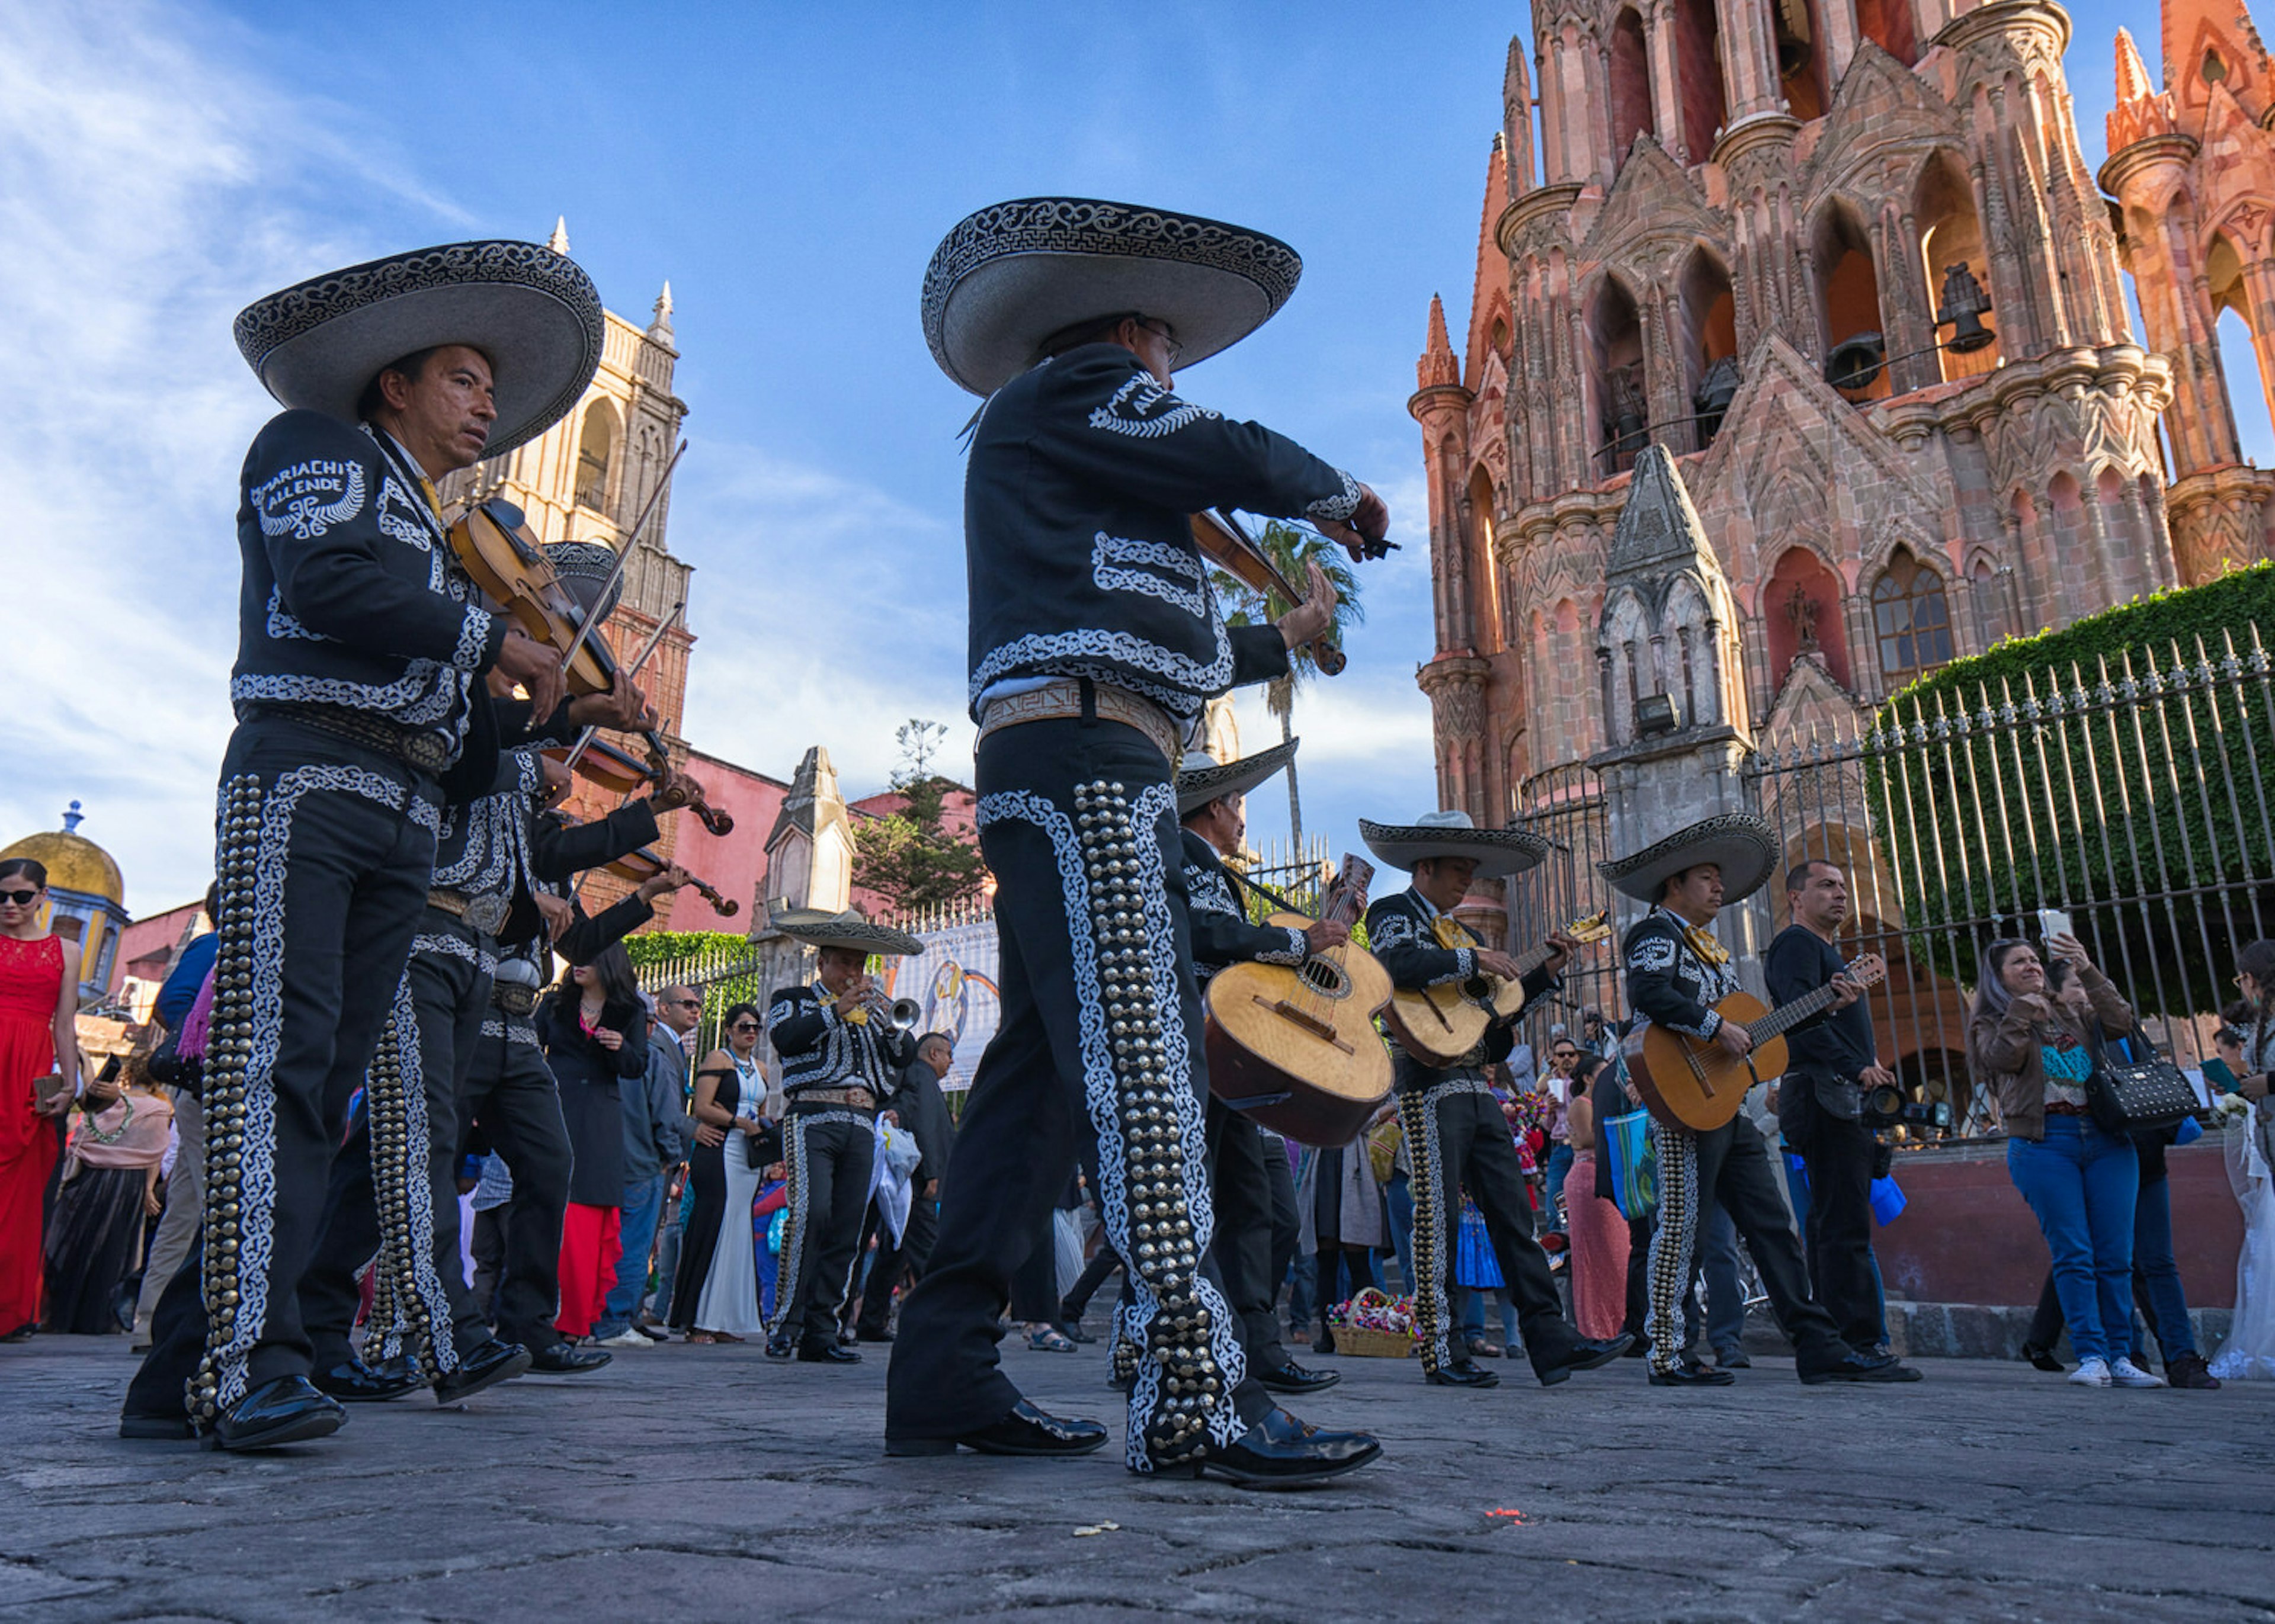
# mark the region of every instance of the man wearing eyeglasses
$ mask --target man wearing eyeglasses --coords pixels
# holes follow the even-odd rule
[[[621,1253],[616,1282],[593,1327],[593,1340],[601,1346],[639,1348],[663,1339],[661,1332],[648,1332],[638,1318],[672,1172],[684,1162],[694,1142],[696,1124],[687,1113],[685,1088],[688,1066],[685,1041],[701,1016],[701,994],[686,986],[661,988],[654,999],[655,1022],[672,1039],[649,1042],[643,1086],[624,1084],[619,1088],[624,1129],[624,1197],[621,1209]]]

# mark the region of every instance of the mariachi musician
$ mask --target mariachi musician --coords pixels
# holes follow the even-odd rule
[[[918,939],[849,911],[834,915],[790,914],[775,920],[784,934],[817,948],[817,978],[812,984],[788,987],[772,1001],[766,1016],[767,1035],[782,1062],[783,1159],[788,1175],[788,1211],[768,1357],[835,1363],[859,1363],[860,1354],[838,1341],[838,1312],[848,1297],[871,1192],[876,1114],[916,1054],[915,1033],[892,1020],[890,1002],[865,971],[870,955],[907,956],[924,949]]]
[[[1564,1316],[1545,1255],[1533,1237],[1531,1206],[1515,1144],[1483,1068],[1505,1058],[1514,1045],[1513,1023],[1495,1021],[1476,1049],[1454,1066],[1440,1068],[1402,1052],[1394,1067],[1398,1105],[1412,1171],[1417,1321],[1425,1379],[1435,1385],[1491,1388],[1500,1379],[1454,1348],[1446,1284],[1464,1188],[1478,1208],[1519,1318],[1525,1351],[1542,1386],[1553,1385],[1618,1357],[1633,1341],[1629,1336],[1604,1341],[1582,1337]],[[1453,916],[1474,880],[1511,876],[1536,865],[1546,854],[1546,843],[1524,830],[1478,830],[1466,812],[1434,811],[1408,827],[1360,822],[1361,838],[1385,864],[1411,872],[1410,888],[1375,901],[1366,917],[1369,946],[1397,987],[1418,991],[1485,976],[1519,979],[1518,967],[1508,955],[1485,947]],[[1560,986],[1555,973],[1577,943],[1552,933],[1546,963],[1520,978],[1528,1001]]]
[[[1063,197],[1009,202],[979,211],[953,228],[929,266],[922,306],[928,344],[950,379],[986,400],[972,426],[965,509],[979,833],[1003,943],[1002,1024],[979,1064],[954,1153],[932,1266],[904,1303],[888,1380],[888,1453],[1084,1454],[1105,1442],[1098,1424],[1060,1420],[1027,1403],[996,1365],[996,1322],[1087,1131],[1094,1135],[1109,1242],[1135,1271],[1137,1300],[1123,1323],[1149,1354],[1130,1392],[1126,1461],[1133,1470],[1213,1471],[1239,1478],[1345,1469],[1297,1440],[1254,1436],[1232,1400],[1244,1368],[1228,1304],[1199,1269],[1211,1236],[1202,1124],[1206,1063],[1180,868],[1174,777],[1186,739],[1215,695],[1286,672],[1289,649],[1326,632],[1334,597],[1322,570],[1311,572],[1304,601],[1275,626],[1228,627],[1189,522],[1212,506],[1308,518],[1357,552],[1381,540],[1387,507],[1357,480],[1258,424],[1231,421],[1172,392],[1172,366],[1216,354],[1263,323],[1291,294],[1301,262],[1288,246],[1256,231],[1166,211]]]
[[[501,954],[525,956],[544,928],[534,818],[555,768],[539,752],[548,737],[570,740],[588,725],[637,729],[654,721],[629,677],[619,672],[613,691],[576,698],[533,735],[528,705],[494,695],[501,735],[520,742],[503,753],[488,794],[444,808],[427,909],[367,1081],[365,1108],[335,1161],[323,1235],[300,1287],[300,1313],[314,1352],[314,1384],[343,1402],[384,1401],[427,1381],[441,1403],[457,1403],[533,1366],[556,1371],[598,1367],[609,1355],[565,1348],[547,1324],[556,1292],[557,1236],[530,1289],[522,1288],[542,1232],[510,1250],[509,1303],[542,1299],[543,1309],[508,1318],[512,1335],[498,1338],[466,1283],[460,1262],[457,1183],[475,1061]],[[531,1222],[556,1231],[569,1171],[566,1138],[550,1158],[543,1120],[511,1136],[525,1152],[516,1200],[556,1212],[552,1226],[509,1212],[508,1235]],[[556,577],[597,627],[615,606],[613,551],[597,544],[569,541],[542,549]],[[685,804],[685,790],[668,779],[653,801],[635,802],[593,827],[606,832],[578,855],[597,864],[655,839],[654,808]],[[379,1267],[373,1326],[382,1356],[375,1368],[356,1356],[348,1340],[360,1303],[356,1275],[376,1251]],[[647,880],[636,895],[648,900],[686,880],[678,870]],[[606,940],[556,943],[575,963],[589,958]],[[644,904],[611,921],[619,935],[653,917]]]
[[[1299,742],[1291,740],[1244,759],[1220,765],[1205,752],[1189,752],[1181,762],[1176,784],[1195,978],[1203,991],[1218,971],[1233,963],[1253,962],[1293,967],[1349,940],[1349,926],[1319,920],[1304,928],[1252,924],[1242,904],[1241,881],[1221,859],[1240,852],[1245,832],[1244,796],[1290,762]],[[1318,1392],[1340,1381],[1339,1372],[1308,1369],[1291,1357],[1282,1342],[1276,1303],[1279,1277],[1273,1270],[1274,1192],[1272,1158],[1287,1182],[1285,1143],[1211,1093],[1204,1106],[1215,1227],[1210,1254],[1231,1311],[1250,1380],[1272,1392],[1296,1394]],[[1370,1434],[1311,1432],[1310,1440],[1318,1453],[1338,1455],[1352,1470],[1379,1454],[1379,1445]],[[1272,1428],[1291,1433],[1304,1425],[1281,1409],[1264,1417]],[[1287,1190],[1291,1219],[1295,1191]],[[1116,1356],[1130,1344],[1116,1340]]]
[[[540,717],[556,711],[564,691],[557,657],[481,606],[453,559],[433,482],[540,434],[573,407],[596,370],[604,330],[593,285],[573,262],[538,244],[492,241],[447,245],[350,268],[274,294],[243,311],[235,326],[240,351],[284,410],[254,440],[240,475],[240,646],[231,688],[238,723],[224,759],[217,815],[220,919],[213,1057],[207,1069],[208,1172],[201,1257],[175,1277],[154,1318],[153,1348],[127,1394],[121,1433],[136,1438],[208,1434],[223,1449],[255,1449],[329,1435],[346,1413],[308,1382],[312,1362],[297,1308],[299,1281],[317,1235],[329,1167],[426,906],[442,804],[488,786],[496,745],[480,679],[492,671],[526,688]]]
[[[1811,1298],[1803,1258],[1758,1130],[1742,1111],[1722,1127],[1700,1134],[1653,1115],[1651,1132],[1659,1159],[1659,1205],[1649,1256],[1649,1379],[1654,1386],[1697,1387],[1729,1385],[1735,1374],[1687,1359],[1682,1347],[1682,1304],[1691,1279],[1701,1201],[1719,1201],[1748,1246],[1780,1324],[1795,1350],[1796,1373],[1803,1383],[1912,1381],[1920,1374],[1893,1359],[1855,1348],[1841,1339],[1829,1313]],[[1598,865],[1611,888],[1648,907],[1622,940],[1628,997],[1638,1025],[1654,1024],[1744,1055],[1753,1047],[1750,1032],[1718,1014],[1714,1006],[1741,988],[1735,962],[1711,928],[1717,912],[1750,896],[1772,873],[1780,848],[1771,825],[1751,813],[1727,813],[1708,818],[1629,856]]]

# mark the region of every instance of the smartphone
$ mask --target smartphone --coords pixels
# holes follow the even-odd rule
[[[2066,910],[2043,908],[2037,911],[2043,938],[2049,940],[2059,936],[2075,936],[2075,927],[2071,915]]]

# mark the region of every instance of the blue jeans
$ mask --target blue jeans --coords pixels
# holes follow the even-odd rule
[[[2130,1356],[2132,1309],[2131,1273],[2139,1173],[2137,1155],[2128,1139],[2109,1136],[2082,1116],[2048,1115],[2043,1142],[2010,1138],[2007,1152],[2009,1175],[2035,1213],[2052,1255],[2052,1274],[2076,1356],[2082,1361]]]
[[[1384,1187],[1389,1227],[1399,1266],[1402,1294],[1411,1298],[1415,1294],[1411,1247],[1414,1206],[1410,1177],[1404,1171],[1395,1171]]]
[[[620,1227],[623,1252],[617,1266],[616,1283],[607,1296],[601,1315],[592,1331],[595,1339],[603,1340],[626,1331],[646,1293],[649,1258],[666,1190],[665,1175],[661,1175],[625,1188],[621,1212]]]
[[[2134,1230],[2134,1260],[2155,1313],[2155,1333],[2162,1356],[2168,1366],[2176,1356],[2197,1353],[2173,1248],[2168,1180],[2161,1179],[2139,1185]]]
[[[1574,1159],[1574,1154],[1568,1142],[1558,1142],[1553,1149],[1546,1167],[1542,1219],[1544,1229],[1561,1231],[1563,1220],[1559,1217],[1557,1204]]]
[[[1488,1292],[1499,1298],[1500,1307],[1504,1349],[1514,1350],[1522,1347],[1515,1309],[1510,1295],[1504,1288],[1469,1288],[1462,1329],[1467,1337],[1482,1339],[1485,1333],[1485,1301]]]
[[[1742,1348],[1746,1314],[1744,1294],[1738,1281],[1738,1240],[1734,1222],[1719,1202],[1709,1202],[1704,1209],[1700,1249],[1702,1271],[1706,1281],[1707,1342],[1718,1355]],[[1691,1299],[1686,1298],[1686,1338],[1696,1341],[1696,1326],[1692,1321]]]

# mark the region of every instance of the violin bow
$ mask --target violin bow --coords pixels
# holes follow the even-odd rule
[[[669,484],[672,473],[688,449],[688,442],[684,437],[619,549],[614,568],[594,596],[595,602],[605,601],[619,582],[638,542],[639,535]],[[578,633],[562,660],[561,668],[565,674],[593,633],[596,617],[588,616],[580,618]]]
[[[660,645],[666,633],[684,612],[685,601],[684,596],[658,624],[635,661],[624,671],[628,678],[636,677]],[[572,772],[599,732],[596,725],[586,729],[566,759],[565,766]]]

